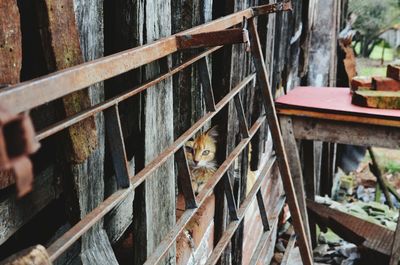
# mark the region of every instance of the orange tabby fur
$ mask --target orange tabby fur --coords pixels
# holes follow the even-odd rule
[[[195,138],[193,141],[188,141],[185,146],[186,148],[186,156],[192,176],[192,183],[193,189],[196,195],[197,195],[207,182],[213,175],[216,171],[217,167],[215,160],[216,146],[216,138],[218,135],[215,126],[204,133]]]

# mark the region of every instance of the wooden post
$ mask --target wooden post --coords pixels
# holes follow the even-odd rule
[[[293,127],[291,118],[286,116],[280,116],[280,123],[282,132],[282,136],[284,141],[286,153],[290,162],[289,166],[293,181],[293,185],[295,186],[297,199],[302,217],[304,221],[305,226],[305,230],[308,238],[310,239],[310,232],[308,224],[308,216],[305,201],[305,194],[303,178],[302,170],[300,162],[300,158],[299,153],[294,135]]]
[[[175,180],[174,161],[172,157],[138,188],[135,195],[134,208],[134,264],[143,264],[160,242],[171,229],[175,223]],[[141,94],[142,100],[142,140],[144,155],[144,165],[153,160],[158,154],[172,143],[174,138],[173,115],[173,100],[172,79],[163,81]],[[144,43],[149,43],[155,40],[171,34],[171,2],[167,0],[156,0],[137,3],[141,14],[152,14],[138,19],[137,24],[139,28],[139,36],[143,36]],[[169,59],[144,66],[144,76],[148,79],[168,69]],[[167,264],[175,264],[175,247],[172,247],[162,263]]]
[[[293,185],[292,178],[289,167],[288,161],[284,147],[283,141],[279,126],[272,95],[270,90],[268,77],[266,70],[257,30],[254,19],[249,19],[251,42],[253,58],[257,73],[257,76],[260,88],[263,94],[264,104],[270,128],[275,150],[277,155],[277,160],[287,198],[293,221],[295,230],[298,236],[299,247],[303,262],[306,265],[312,265],[313,263],[312,256],[309,245],[305,228],[299,208],[295,190]]]

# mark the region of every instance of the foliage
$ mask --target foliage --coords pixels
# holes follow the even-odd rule
[[[395,161],[388,161],[386,165],[385,166],[385,171],[392,174],[399,173],[400,173],[400,163],[399,163]]]
[[[400,11],[396,0],[382,0],[378,1],[374,0],[349,0],[349,11],[354,13],[358,16],[353,26],[356,29],[363,35],[375,35],[395,24],[399,19],[399,15]]]
[[[361,40],[361,52],[363,56],[368,56],[372,51],[375,44],[379,43],[379,35],[395,24],[400,22],[400,8],[397,0],[349,0],[349,12],[353,12],[358,16],[353,26],[361,35],[360,42]]]

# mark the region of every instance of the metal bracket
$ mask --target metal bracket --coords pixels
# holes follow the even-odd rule
[[[282,1],[284,2],[279,2],[274,4],[270,4],[254,7],[253,8],[252,7],[254,16],[258,16],[267,14],[285,11],[292,11],[292,5],[291,1]]]
[[[16,115],[11,114],[4,110],[0,109],[0,171],[10,170],[14,173],[16,180],[16,184],[18,193],[18,197],[21,197],[28,193],[32,189],[33,177],[33,171],[31,162],[28,156],[34,153],[39,149],[40,145],[35,138],[35,131],[31,120],[28,114],[24,113]]]

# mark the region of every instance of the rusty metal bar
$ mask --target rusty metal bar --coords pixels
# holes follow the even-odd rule
[[[233,29],[229,29],[218,31],[207,32],[189,35],[190,34],[184,35],[180,34],[176,36],[178,50],[196,48],[217,46],[221,45],[232,44],[245,43],[246,41],[243,29],[239,28],[235,28]]]
[[[195,133],[202,127],[224,107],[232,98],[236,95],[249,83],[254,79],[255,75],[253,74],[247,77],[234,88],[216,105],[216,109],[214,112],[210,112],[205,115],[200,119],[188,130],[177,139],[171,146],[166,149],[155,159],[151,162],[142,170],[138,174],[131,178],[131,182],[135,188],[141,184],[146,178],[149,174],[153,172],[167,160],[169,156],[176,152],[185,142],[191,138],[194,133]]]
[[[122,189],[114,193],[110,196],[92,211],[83,218],[69,230],[47,248],[47,251],[51,261],[53,262],[61,255],[78,240],[85,233],[97,222],[100,220],[119,203],[126,198],[129,193],[129,189]]]
[[[72,125],[106,109],[109,108],[118,103],[142,92],[160,82],[170,77],[204,57],[221,48],[223,46],[212,48],[190,59],[178,66],[173,68],[169,72],[158,77],[148,82],[123,93],[103,102],[89,108],[88,109],[71,116],[46,128],[39,132],[36,137],[39,141],[65,129]]]
[[[175,160],[177,165],[178,177],[179,182],[185,199],[185,208],[188,209],[196,208],[198,207],[191,180],[191,174],[188,166],[187,159],[186,159],[184,147],[181,147],[175,154]]]
[[[208,68],[208,64],[207,59],[208,58],[204,57],[198,62],[198,70],[199,76],[203,91],[203,93],[205,101],[206,109],[208,111],[215,111],[215,103],[214,96],[212,88],[210,74]]]
[[[206,265],[215,265],[218,261],[221,255],[230,241],[230,240],[239,226],[240,223],[243,219],[252,202],[256,197],[256,193],[260,190],[262,182],[270,172],[275,162],[275,158],[270,159],[272,160],[267,161],[265,165],[257,176],[257,180],[241,205],[238,211],[238,217],[239,219],[229,223],[219,242],[215,247],[213,251],[207,261]]]
[[[256,69],[258,82],[263,98],[263,103],[266,113],[275,151],[276,151],[278,164],[287,198],[291,214],[293,221],[293,225],[298,236],[299,247],[303,263],[306,265],[312,265],[313,261],[305,226],[301,215],[291,174],[286,153],[284,147],[283,139],[281,133],[275,108],[274,107],[274,100],[270,90],[269,80],[266,69],[262,50],[255,21],[252,17],[249,21],[249,28],[251,40],[251,48],[253,57],[253,61]]]
[[[178,47],[176,39],[177,35],[173,35],[149,44],[124,51],[73,67],[27,82],[5,88],[0,95],[0,105],[5,108],[17,113],[28,110],[94,84],[121,74],[139,67],[164,57],[178,51]],[[247,9],[179,33],[179,35],[199,34],[199,33],[222,30],[233,26],[242,22],[243,17],[248,18],[253,16],[252,8]]]
[[[264,230],[265,231],[269,231],[270,229],[269,223],[268,220],[266,209],[264,203],[263,197],[261,192],[260,189],[257,193],[257,200],[261,217],[262,222]]]
[[[160,166],[173,154],[182,147],[185,142],[214,116],[238,93],[249,83],[254,79],[255,75],[254,73],[245,79],[237,86],[216,105],[216,111],[207,114],[182,135],[168,148],[136,175],[130,178],[131,185],[135,188],[141,184],[146,178],[150,174]],[[87,231],[90,227],[111,210],[116,205],[127,196],[127,190],[120,190],[109,197],[68,231],[49,247],[48,251],[51,259],[53,261],[67,249]],[[206,196],[202,195],[202,197],[198,196],[199,206],[204,202]],[[259,122],[254,124],[255,131],[261,126],[261,119]],[[186,212],[190,213],[192,211],[186,210],[183,216],[185,216]],[[185,224],[189,221],[192,216],[191,214]],[[264,121],[266,117],[263,117],[262,121]],[[125,192],[122,196],[120,192]],[[244,148],[243,143],[240,147]],[[233,158],[231,160],[235,159],[238,154]],[[229,165],[233,162],[230,160]],[[248,143],[249,139],[245,141]],[[185,227],[183,226],[180,231]],[[210,191],[212,193],[212,187]],[[93,212],[97,212],[94,215]],[[194,214],[197,210],[192,213]]]
[[[286,1],[284,2],[280,2],[273,4],[269,4],[256,7],[253,7],[253,14],[254,16],[258,16],[272,13],[286,11],[290,11],[292,10],[292,6],[291,1]]]
[[[238,116],[239,126],[241,134],[241,135],[243,138],[247,138],[248,136],[248,127],[245,114],[244,111],[242,101],[239,94],[234,97],[234,101]]]
[[[224,177],[223,175],[224,189],[224,190],[227,201],[230,217],[231,220],[238,220],[237,209],[234,196],[230,179],[228,173],[225,173]]]
[[[120,119],[119,114],[118,105],[114,105],[114,107],[109,109],[105,111],[106,135],[108,140],[115,173],[118,186],[121,188],[125,188],[129,187],[129,173],[127,163],[127,159],[123,137]]]
[[[265,116],[261,117],[254,123],[249,132],[250,133],[250,137],[242,140],[230,154],[214,174],[208,181],[197,197],[198,202],[200,207],[205,201],[213,192],[214,188],[224,175],[235,160],[247,145],[258,130],[265,121]],[[195,214],[197,212],[198,208],[194,209],[190,209],[185,211],[177,222],[173,229],[167,234],[145,263],[145,265],[154,265],[159,263],[172,245],[173,243],[191,219]]]
[[[285,196],[281,196],[281,197],[278,201],[277,205],[274,212],[275,217],[273,221],[272,220],[272,225],[271,230],[267,231],[264,231],[253,254],[249,263],[249,265],[255,265],[259,264],[259,260],[267,245],[271,237],[271,233],[278,224],[279,216],[279,214],[282,210],[286,201]]]

